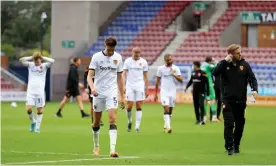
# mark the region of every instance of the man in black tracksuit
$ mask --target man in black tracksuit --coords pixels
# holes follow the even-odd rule
[[[75,98],[77,100],[78,106],[79,106],[82,118],[87,117],[89,117],[89,115],[84,112],[83,107],[82,99],[79,91],[79,87],[82,88],[84,88],[83,84],[80,84],[79,81],[78,67],[81,65],[81,60],[78,56],[73,59],[73,63],[70,65],[70,69],[67,78],[66,92],[64,97],[60,104],[59,108],[56,114],[56,117],[62,118],[62,114],[61,113],[62,109],[66,103],[67,103],[71,96]]]
[[[197,61],[193,63],[194,67],[194,71],[193,71],[190,79],[185,89],[185,92],[189,87],[189,86],[193,84],[193,97],[194,109],[196,117],[196,124],[200,124],[203,125],[205,124],[204,119],[204,114],[205,112],[204,107],[205,95],[209,96],[209,86],[207,76],[205,72],[200,69],[200,62]],[[202,112],[199,112],[199,108],[200,110]]]
[[[222,80],[222,84],[221,89],[223,94],[222,101],[223,105],[224,129],[225,148],[227,149],[228,155],[236,154],[240,153],[239,147],[243,132],[245,123],[245,114],[247,95],[247,88],[248,82],[252,89],[252,94],[255,98],[257,96],[258,86],[257,81],[253,72],[250,66],[241,56],[241,46],[233,44],[229,46],[227,51],[228,53],[227,57],[223,60],[219,62],[215,69],[214,68],[213,74],[215,77],[220,75]],[[235,129],[233,133],[234,127]]]

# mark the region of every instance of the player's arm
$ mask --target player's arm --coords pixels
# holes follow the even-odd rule
[[[94,54],[91,59],[91,62],[90,62],[88,70],[89,70],[87,76],[87,80],[88,86],[89,86],[91,90],[91,94],[94,96],[97,96],[98,95],[96,90],[94,84],[93,78],[95,74],[95,70],[97,67],[97,62],[95,57],[96,55]]]
[[[124,65],[122,59],[121,59],[117,68],[117,82],[120,93],[121,99],[120,104],[121,102],[121,108],[124,109],[125,107],[125,97],[124,93],[125,95],[124,90],[125,90],[124,85],[125,82],[123,74],[123,70],[124,66],[122,65]]]
[[[206,83],[205,84],[205,88],[207,93],[206,94],[208,97],[210,94],[210,89],[209,84],[208,77],[206,73],[202,73],[202,78],[201,76],[202,82]]]
[[[192,85],[193,81],[192,80],[192,75],[191,77],[187,85],[186,84],[185,92],[186,92],[188,88]]]
[[[148,71],[144,71],[143,73],[145,88],[145,92],[147,98],[148,95],[148,88],[149,84],[148,79]]]
[[[171,72],[172,76],[179,82],[182,83],[183,81],[183,79],[179,68],[177,68],[175,73],[173,72]]]
[[[158,91],[161,78],[162,77],[157,76],[156,78],[155,91],[155,101],[159,100],[158,99]]]
[[[257,97],[258,89],[258,85],[257,80],[254,73],[253,72],[250,65],[249,64],[247,65],[248,69],[248,81],[250,86],[252,90],[253,96],[256,97]]]
[[[97,94],[94,86],[93,77],[95,73],[95,70],[93,69],[89,69],[87,77],[87,82],[89,87],[90,87],[92,95],[97,96]]]
[[[149,84],[148,79],[148,64],[146,61],[145,64],[143,68],[143,75],[145,87],[145,94],[147,98],[148,96],[148,88]]]
[[[52,66],[52,64],[56,61],[54,59],[47,57],[42,57],[43,61],[47,62],[46,63],[46,67],[48,67],[48,68]]]
[[[216,76],[223,74],[226,69],[228,62],[225,60],[221,60],[223,61],[220,61],[214,69],[212,73],[215,77]]]
[[[33,60],[33,57],[31,56],[27,57],[23,57],[18,60],[24,65],[22,66],[24,66],[28,67],[29,65],[29,61]]]
[[[118,86],[120,93],[120,94],[122,101],[125,97],[124,96],[124,79],[123,72],[118,72],[117,75],[117,80]]]

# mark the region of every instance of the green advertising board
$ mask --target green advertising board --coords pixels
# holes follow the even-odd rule
[[[242,21],[242,23],[249,24],[260,24],[261,22],[261,12],[257,12],[253,11],[254,12],[248,11],[244,12],[242,12],[240,13],[240,17]]]

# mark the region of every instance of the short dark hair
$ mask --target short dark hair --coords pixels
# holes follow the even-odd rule
[[[81,57],[74,57],[73,60],[74,63],[78,61],[80,58]]]
[[[214,59],[210,56],[208,56],[204,59],[206,60],[204,61],[208,63],[212,61]]]
[[[194,65],[198,67],[202,66],[200,65],[202,64],[198,61],[194,61],[193,64]]]
[[[173,55],[170,54],[166,54],[164,57],[165,62],[168,58],[169,57]]]
[[[110,47],[115,47],[117,45],[117,41],[115,37],[111,36],[105,39],[105,44]]]

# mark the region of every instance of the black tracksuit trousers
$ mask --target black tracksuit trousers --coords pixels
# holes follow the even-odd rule
[[[245,115],[246,103],[240,103],[224,101],[223,104],[223,108],[224,128],[225,149],[232,148],[238,148],[242,137],[245,123]]]
[[[196,117],[197,122],[199,122],[203,121],[204,115],[204,106],[205,94],[203,93],[197,92],[193,92],[193,99],[194,109]],[[200,112],[199,110],[200,108]]]

